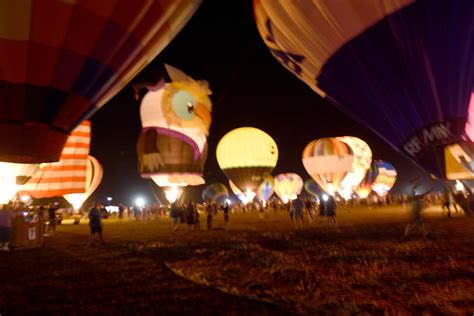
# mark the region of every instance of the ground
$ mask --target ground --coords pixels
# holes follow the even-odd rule
[[[177,232],[171,232],[171,221],[167,218],[145,222],[120,222],[114,219],[104,220],[105,245],[86,248],[88,224],[58,226],[56,235],[46,237],[42,248],[0,252],[0,315],[51,314],[87,314],[140,315],[157,314],[281,315],[296,314],[346,315],[359,314],[465,314],[474,312],[474,220],[455,213],[449,220],[438,206],[426,210],[427,227],[436,239],[424,239],[417,233],[408,241],[403,240],[403,231],[408,218],[406,209],[400,206],[379,208],[341,208],[338,212],[339,231],[324,223],[305,224],[304,229],[296,231],[286,213],[282,211],[275,214],[231,214],[231,231],[224,231],[222,214],[217,215],[214,231],[205,231],[205,217],[201,216],[201,232],[189,232],[183,223]]]

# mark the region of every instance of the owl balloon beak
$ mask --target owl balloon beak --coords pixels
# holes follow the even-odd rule
[[[197,104],[194,110],[196,115],[200,117],[205,123],[205,125],[209,127],[211,123],[211,114],[209,110],[205,105],[201,103],[197,103]]]

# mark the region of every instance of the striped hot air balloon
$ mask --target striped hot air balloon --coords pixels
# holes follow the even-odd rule
[[[85,191],[82,193],[75,193],[65,194],[64,197],[73,207],[74,210],[79,210],[84,203],[92,194],[99,186],[103,176],[103,168],[95,157],[89,155],[87,159],[87,173],[85,185]]]
[[[83,120],[89,117],[119,91],[142,69],[160,53],[189,20],[202,2],[198,0],[136,0],[132,1],[100,0],[81,1],[51,0],[7,0],[0,3],[0,161],[19,163],[34,163],[58,161],[69,133]]]
[[[76,193],[84,193],[87,187],[88,161],[91,137],[91,125],[89,121],[84,121],[74,130],[68,138],[58,162],[41,164],[40,168],[22,189],[22,194],[28,194],[34,198],[44,198]]]
[[[354,157],[351,148],[345,143],[334,138],[322,138],[309,143],[305,148],[302,155],[302,161],[305,168],[308,173],[317,183],[321,188],[325,190],[328,194],[333,195],[338,191],[341,183],[349,171],[351,171]]]
[[[376,160],[374,163],[377,168],[377,175],[372,186],[373,191],[375,191],[378,195],[383,196],[387,195],[388,193],[394,185],[396,181],[397,175],[397,171],[391,163],[384,161],[380,160]]]

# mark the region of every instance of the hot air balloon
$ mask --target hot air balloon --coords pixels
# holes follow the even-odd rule
[[[474,179],[474,149],[472,145],[470,146],[466,143],[462,144],[458,144],[450,145],[445,148],[446,178],[450,180],[455,180],[462,179],[460,180]]]
[[[395,148],[410,157],[429,172],[441,177],[446,177],[444,147],[451,144],[472,144],[474,137],[474,46],[472,31],[474,24],[474,1],[395,0],[391,1],[368,0],[364,1],[303,0],[297,1],[275,0],[254,0],[254,10],[257,27],[265,43],[275,58],[313,89],[351,117],[370,128]]]
[[[316,182],[312,179],[307,179],[304,184],[304,188],[306,192],[315,198],[319,200],[319,197],[324,193]]]
[[[378,169],[374,161],[371,165],[370,167],[367,171],[365,176],[358,186],[355,191],[359,197],[363,199],[367,198],[372,191],[372,185],[375,181],[376,178],[378,174]]]
[[[225,203],[228,198],[228,192],[227,188],[224,184],[218,183],[214,183],[207,186],[206,187],[202,192],[202,197],[203,201],[208,202],[214,202],[221,203],[221,204]]]
[[[40,168],[34,175],[21,189],[23,194],[27,194],[34,198],[44,198],[62,196],[72,205],[74,210],[78,211],[86,200],[96,189],[99,185],[102,179],[103,171],[101,166],[97,159],[89,155],[91,135],[91,126],[89,121],[83,121],[70,135],[63,149],[61,157],[59,162],[41,164]]]
[[[157,85],[147,92],[141,100],[140,113],[143,128],[137,142],[137,152],[140,173],[143,178],[151,178],[158,186],[163,187],[167,198],[170,203],[174,202],[180,195],[182,191],[180,188],[188,185],[199,185],[205,183],[203,176],[203,169],[207,156],[207,138],[211,121],[211,115],[212,103],[208,96],[210,92],[207,81],[196,81],[179,70],[166,64],[165,69],[172,81],[166,84],[163,80],[161,85]]]
[[[351,149],[353,153],[354,157],[352,168],[347,174],[344,178],[340,185],[342,190],[347,189],[351,192],[354,188],[358,186],[364,177],[368,169],[370,168],[372,160],[372,152],[368,144],[364,141],[356,137],[350,136],[345,136],[335,138],[347,144]]]
[[[90,116],[118,92],[166,46],[194,14],[201,1],[182,0],[174,1],[51,1],[34,0],[30,1],[0,1],[0,161],[19,163],[34,163],[58,161],[69,133],[82,121]]]
[[[85,192],[81,193],[75,193],[65,194],[64,197],[73,207],[74,210],[77,211],[82,207],[84,203],[92,194],[96,190],[100,184],[102,180],[103,174],[103,168],[95,157],[89,155],[87,159],[87,174],[85,186]]]
[[[303,165],[310,176],[315,180],[318,185],[330,195],[334,195],[340,187],[341,183],[347,174],[352,168],[354,157],[351,149],[347,144],[334,138],[323,138],[310,142],[303,151],[302,158]]]
[[[269,174],[265,175],[262,182],[259,186],[257,190],[256,195],[259,201],[263,202],[265,204],[269,199],[272,195],[274,191],[274,184],[275,182],[273,177]]]
[[[303,188],[303,182],[302,178],[298,175],[294,173],[286,173],[275,176],[275,185],[274,189],[276,193],[284,203],[287,203],[288,201],[296,199],[301,192]]]
[[[232,191],[242,203],[246,204],[252,201],[253,201],[254,197],[255,197],[255,193],[251,191],[246,192],[246,194],[242,193],[242,192],[230,179],[229,181],[229,185]]]
[[[385,161],[378,160],[374,162],[377,169],[377,175],[372,185],[372,190],[376,192],[380,196],[385,196],[391,189],[396,182],[397,172],[393,165]]]
[[[39,168],[41,164],[24,164],[14,163],[0,162],[0,204],[7,204],[9,200],[15,197],[18,191],[22,189],[23,185],[30,179]]]
[[[278,149],[274,140],[266,133],[256,128],[250,127],[241,127],[228,132],[219,142],[216,151],[217,162],[224,173],[244,194],[248,195],[251,193],[254,197],[257,189],[264,179],[265,174],[270,174],[277,163],[278,157]]]

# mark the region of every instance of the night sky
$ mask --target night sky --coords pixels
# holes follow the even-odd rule
[[[167,63],[182,70],[195,79],[208,79],[212,91],[213,121],[210,130],[208,159],[205,166],[205,178],[207,183],[220,182],[227,184],[227,180],[217,164],[215,153],[216,146],[221,137],[234,128],[248,126],[260,128],[272,136],[278,144],[280,154],[278,164],[273,173],[296,172],[304,179],[309,178],[301,162],[301,154],[306,144],[317,138],[339,136],[356,136],[366,141],[372,149],[374,158],[390,161],[400,173],[393,193],[408,193],[410,180],[421,174],[425,188],[435,185],[436,190],[442,187],[437,182],[431,181],[428,175],[394,150],[366,128],[358,124],[329,104],[275,60],[263,43],[254,23],[251,1],[234,0],[230,1],[214,0],[204,2],[191,20],[162,53],[114,98],[93,115],[91,155],[95,156],[104,167],[104,179],[92,198],[103,200],[110,195],[118,202],[131,203],[136,196],[140,195],[153,202],[153,184],[148,180],[141,179],[138,172],[135,146],[140,130],[139,103],[134,99],[133,83],[158,80],[163,63]],[[202,186],[189,189],[188,193],[198,198]]]

